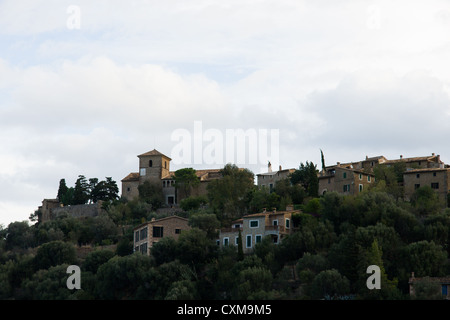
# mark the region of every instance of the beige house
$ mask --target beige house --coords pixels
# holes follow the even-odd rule
[[[135,228],[134,229],[134,252],[138,251],[146,255],[150,255],[150,251],[154,243],[159,241],[165,237],[171,237],[177,240],[182,231],[191,229],[188,223],[188,219],[183,218],[178,216],[172,216],[164,218],[150,221],[142,224]]]
[[[287,211],[264,211],[261,213],[252,214],[244,216],[243,218],[232,222],[231,228],[224,228],[220,230],[219,237],[217,244],[221,246],[238,245],[239,232],[241,233],[243,250],[244,253],[250,253],[254,249],[255,245],[261,242],[264,237],[270,236],[274,244],[280,243],[286,235],[291,234],[293,230],[292,219],[292,214],[300,212],[299,210],[293,210],[293,206],[288,206]]]
[[[133,172],[129,174],[122,180],[122,196],[129,200],[139,197],[138,187],[146,181],[160,184],[162,188],[165,202],[166,205],[170,206],[178,204],[183,199],[184,195],[177,191],[175,187],[175,182],[174,178],[175,172],[170,170],[170,164],[171,158],[154,149],[154,150],[138,155],[139,161],[139,172]],[[206,187],[208,182],[212,180],[221,178],[220,169],[208,169],[204,170],[197,170],[196,174],[200,182],[199,186],[191,190],[191,195],[196,196],[206,194]]]

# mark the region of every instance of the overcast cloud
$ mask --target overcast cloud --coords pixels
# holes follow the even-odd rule
[[[367,156],[383,155],[389,158],[440,154],[443,161],[450,163],[450,152],[447,141],[450,134],[450,4],[444,0],[418,1],[295,0],[159,1],[111,1],[2,0],[0,8],[0,224],[26,220],[45,198],[55,198],[60,178],[72,186],[79,174],[100,179],[110,176],[118,182],[130,172],[137,171],[137,155],[155,148],[169,156],[177,143],[170,138],[175,129],[185,129],[194,136],[194,121],[201,121],[203,131],[213,129],[224,134],[227,129],[262,130],[279,129],[279,162],[272,165],[295,168],[302,162],[311,161],[320,165],[320,148],[324,151],[327,164],[359,160]],[[246,165],[256,174],[263,171],[271,156],[259,156],[257,164]],[[225,163],[189,165],[193,167],[222,167]]]

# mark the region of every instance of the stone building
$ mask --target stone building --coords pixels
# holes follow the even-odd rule
[[[447,196],[449,192],[450,188],[450,168],[423,168],[421,169],[408,169],[403,173],[403,177],[404,193],[405,200],[410,200],[416,189],[420,187],[426,186],[430,186],[438,195],[441,202],[443,206],[447,206]]]
[[[292,219],[292,214],[301,212],[298,210],[293,210],[293,205],[287,207],[287,211],[268,211],[264,210],[263,212],[244,216],[241,219],[233,221],[230,228],[222,228],[219,234],[218,245],[223,246],[233,245],[238,246],[239,231],[241,233],[243,252],[248,253],[252,252],[256,244],[261,242],[264,237],[269,236],[271,237],[273,243],[277,244],[281,242],[286,235],[291,234],[293,230]]]
[[[355,195],[367,189],[375,180],[373,173],[360,169],[356,169],[351,166],[352,165],[342,166],[338,163],[338,165],[326,167],[327,168],[318,175],[319,185],[319,195],[323,195],[327,192],[336,192],[347,195]]]
[[[142,224],[133,229],[134,233],[134,252],[138,251],[146,255],[150,255],[150,251],[154,244],[165,237],[171,237],[177,240],[182,231],[190,229],[187,219],[177,216],[168,217],[150,221]]]
[[[138,155],[139,161],[139,171],[128,174],[125,178],[121,180],[122,184],[122,196],[129,200],[139,197],[138,187],[146,181],[159,184],[162,188],[165,204],[168,206],[176,205],[182,200],[183,196],[176,190],[174,176],[176,171],[170,171],[170,164],[171,158],[154,149],[154,150]],[[204,170],[196,170],[196,174],[200,182],[199,186],[191,190],[191,196],[206,195],[206,188],[209,181],[221,178],[220,169],[206,169]]]
[[[399,163],[404,164],[405,171],[403,175],[403,183],[405,199],[409,200],[415,189],[424,185],[429,185],[438,192],[439,196],[442,201],[446,201],[450,188],[448,176],[448,167],[445,163],[441,161],[440,156],[432,152],[431,156],[414,157],[406,158],[401,155],[398,159],[394,159],[390,160],[383,156],[367,157],[363,160],[355,162],[343,163],[339,162],[335,165],[327,167],[319,173],[319,196],[327,192],[334,191],[343,194],[350,194],[354,195],[366,189],[375,181],[374,170],[378,165],[393,166]]]
[[[41,207],[40,205],[38,209],[40,212],[39,222],[44,222],[52,220],[62,215],[67,215],[75,218],[79,218],[94,217],[99,215],[103,212],[107,212],[102,208],[102,200],[96,203],[90,204],[85,204],[65,206],[56,199],[44,199]]]
[[[281,165],[279,166],[279,170],[277,171],[272,171],[272,167],[270,161],[268,164],[268,171],[265,173],[261,173],[256,175],[257,177],[257,186],[260,187],[267,187],[271,193],[277,182],[281,180],[289,178],[290,174],[294,172],[296,170],[294,169],[282,169]]]

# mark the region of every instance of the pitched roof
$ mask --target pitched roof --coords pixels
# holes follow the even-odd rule
[[[121,180],[122,182],[129,181],[139,181],[139,173],[136,172],[128,174],[125,178]]]
[[[389,160],[387,160],[383,163],[387,164],[391,163],[404,162],[408,162],[423,161],[438,162],[434,160],[439,160],[437,161],[441,162],[439,159],[439,155],[431,155],[433,156],[414,157],[408,158],[404,158]]]
[[[169,160],[173,160],[171,158],[163,154],[157,150],[156,149],[152,149],[154,150],[138,155],[138,157],[147,156],[163,156],[169,159]]]
[[[419,169],[408,169],[402,174],[414,173],[427,172],[444,171],[450,171],[450,168],[423,168]]]
[[[200,170],[195,170],[196,177],[197,176],[200,180],[201,181],[205,181],[219,177],[220,171],[223,169],[204,169]],[[164,179],[173,179],[175,175],[175,171],[170,171],[168,175],[163,178]]]

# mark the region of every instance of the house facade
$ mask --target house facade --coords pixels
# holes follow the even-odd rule
[[[143,254],[150,255],[150,251],[154,244],[165,237],[171,237],[177,240],[182,231],[189,230],[188,219],[177,216],[168,217],[150,221],[142,224],[133,229],[134,239],[133,252],[140,252]]]
[[[318,175],[319,185],[319,195],[323,195],[328,192],[335,192],[347,195],[354,195],[364,191],[376,180],[374,174],[364,170],[354,168],[350,166],[342,166],[338,163],[337,165],[328,167]]]
[[[439,198],[443,205],[447,205],[447,196],[449,192],[450,188],[450,168],[425,168],[423,169],[412,169],[408,170],[403,173],[404,187],[404,194],[405,200],[410,200],[416,189],[425,186],[430,186],[438,194]]]
[[[221,246],[238,245],[239,232],[241,234],[243,253],[251,253],[256,244],[260,243],[265,236],[270,236],[273,243],[277,244],[281,242],[285,236],[291,234],[293,230],[292,219],[292,214],[300,212],[299,210],[293,210],[293,206],[288,206],[287,211],[264,211],[260,213],[252,214],[244,216],[241,219],[233,221],[230,228],[224,228],[220,230],[219,237],[217,244]]]
[[[269,161],[268,166],[268,171],[265,173],[261,173],[256,175],[257,179],[257,183],[258,187],[268,188],[269,192],[273,192],[272,191],[278,181],[289,178],[290,174],[294,172],[296,170],[294,169],[282,169],[281,165],[278,171],[272,171],[272,167]]]

